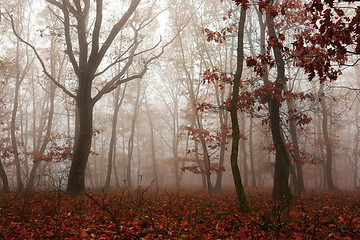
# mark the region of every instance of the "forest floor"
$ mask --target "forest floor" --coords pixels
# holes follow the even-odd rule
[[[313,192],[296,195],[289,206],[282,206],[271,201],[270,191],[248,191],[248,199],[251,205],[252,213],[242,213],[237,210],[236,194],[231,191],[216,192],[210,197],[204,191],[152,191],[140,188],[134,191],[122,190],[115,192],[97,192],[76,196],[67,195],[59,191],[55,192],[27,193],[17,194],[13,193],[0,195],[0,239],[154,239],[360,239],[360,192]]]

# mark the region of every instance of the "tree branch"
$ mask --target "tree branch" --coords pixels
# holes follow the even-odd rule
[[[14,34],[19,40],[21,42],[25,44],[30,47],[33,51],[36,57],[39,61],[42,67],[43,71],[48,78],[57,86],[61,89],[68,95],[73,98],[75,98],[75,95],[68,90],[54,78],[51,75],[47,70],[44,62],[42,59],[34,46],[22,38],[17,32],[15,28],[13,17],[10,15],[9,15],[12,28]]]

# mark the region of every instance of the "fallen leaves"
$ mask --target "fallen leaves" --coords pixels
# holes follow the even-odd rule
[[[21,196],[12,194],[2,195],[0,199],[0,239],[52,239],[56,238],[65,239],[194,239],[322,239],[330,238],[335,239],[353,239],[360,238],[360,193],[307,193],[297,197],[292,203],[290,207],[279,206],[272,202],[270,193],[258,192],[248,194],[252,209],[252,213],[242,213],[238,211],[235,193],[227,191],[214,193],[210,199],[204,191],[175,191],[171,193],[158,191],[120,191],[116,192],[93,193],[87,196],[69,196],[62,193],[39,193]]]

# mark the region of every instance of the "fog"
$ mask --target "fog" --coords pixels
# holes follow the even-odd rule
[[[22,189],[42,190],[61,189],[74,192],[86,189],[111,189],[139,187],[219,190],[235,188],[230,159],[232,147],[232,123],[230,113],[230,103],[238,62],[238,24],[241,7],[230,1],[209,0],[205,1],[104,1],[103,6],[96,5],[103,1],[69,1],[71,5],[65,12],[59,8],[63,1],[35,1],[15,0],[1,3],[0,103],[1,139],[0,151],[2,188],[14,191]],[[280,121],[282,140],[285,144],[289,161],[289,184],[292,190],[309,190],[356,189],[360,186],[359,169],[359,90],[360,69],[357,55],[347,55],[347,64],[331,63],[334,70],[341,72],[336,80],[320,81],[318,74],[309,82],[309,73],[295,59],[283,53],[286,81],[280,105]],[[249,189],[273,188],[275,171],[276,148],[273,141],[269,114],[268,95],[259,89],[265,86],[264,73],[270,83],[276,83],[278,63],[271,49],[271,38],[261,25],[265,23],[265,16],[252,7],[247,9],[243,45],[243,67],[237,113],[240,132],[239,150],[237,160],[243,186]],[[288,10],[293,19],[286,21],[281,16],[276,23],[276,31],[284,36],[283,45],[291,49],[297,33],[307,28],[294,18],[298,11],[294,3]],[[259,59],[257,71],[248,58]],[[102,22],[97,21],[100,17],[96,10],[102,8]],[[349,6],[347,14],[353,14]],[[264,50],[266,57],[260,60]],[[79,11],[86,8],[88,13]]]

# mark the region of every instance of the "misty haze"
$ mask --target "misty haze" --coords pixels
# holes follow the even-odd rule
[[[0,239],[328,239],[360,239],[360,97],[360,1],[250,0],[105,0],[11,0],[0,2],[0,175]]]

